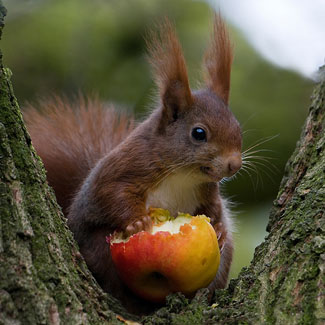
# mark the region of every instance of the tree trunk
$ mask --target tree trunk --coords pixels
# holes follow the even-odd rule
[[[10,81],[10,71],[2,66],[2,58],[0,58],[0,257],[0,324],[108,324],[124,322],[123,318],[137,318],[127,314],[115,299],[102,292],[85,265],[56,201],[53,192],[47,184],[44,169],[31,144],[30,137],[26,131]],[[154,315],[142,318],[142,322],[148,324],[233,324],[244,323],[257,324],[261,323],[274,324],[320,324],[325,321],[324,289],[325,247],[324,231],[325,174],[325,159],[324,155],[325,137],[324,129],[325,121],[325,81],[316,86],[309,114],[300,141],[287,166],[278,196],[274,203],[268,227],[269,235],[257,249],[251,265],[242,271],[238,279],[231,281],[228,289],[216,291],[215,304],[209,306],[206,299],[206,290],[201,290],[191,302],[179,294],[169,296],[166,307],[157,311]],[[0,1],[0,34],[2,30],[5,11]]]
[[[10,80],[11,72],[3,67],[1,55],[0,63],[0,218],[0,324],[100,324],[118,322],[115,315],[111,310],[124,312],[115,300],[106,295],[98,286],[80,255],[71,233],[66,225],[66,221],[58,206],[52,189],[48,186],[43,166],[31,145],[31,140],[24,126],[21,113],[14,95]],[[0,35],[2,31],[5,10],[0,2]]]

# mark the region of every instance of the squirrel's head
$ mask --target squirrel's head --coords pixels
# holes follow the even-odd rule
[[[167,161],[170,154],[170,162],[175,164],[175,169],[179,166],[198,171],[197,175],[206,180],[213,180],[217,181],[223,178],[232,176],[241,168],[242,160],[241,155],[242,139],[240,126],[228,106],[232,57],[232,48],[225,24],[218,14],[214,22],[214,32],[208,49],[205,54],[204,66],[206,71],[205,84],[203,90],[191,92],[185,62],[181,47],[171,24],[166,20],[158,34],[152,36],[149,44],[150,60],[155,72],[156,81],[160,91],[161,107],[158,115],[157,134],[163,137],[158,137],[159,147],[167,156],[163,157]]]

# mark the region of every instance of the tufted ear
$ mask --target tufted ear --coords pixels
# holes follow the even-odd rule
[[[163,116],[170,121],[177,119],[178,115],[188,107],[193,102],[189,84],[185,61],[182,50],[174,29],[167,17],[159,27],[158,33],[151,32],[147,42],[150,62],[153,68],[156,81],[159,89],[163,107]]]
[[[210,41],[210,45],[205,54],[204,60],[204,64],[206,72],[205,79],[206,85],[228,105],[229,98],[230,84],[231,67],[233,59],[232,46],[226,26],[220,14],[215,15],[214,22],[213,34]]]

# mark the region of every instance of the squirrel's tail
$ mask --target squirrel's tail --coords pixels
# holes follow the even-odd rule
[[[76,101],[70,102],[63,98],[55,97],[49,100],[40,101],[37,109],[30,105],[24,109],[24,118],[34,146],[38,154],[41,158],[47,171],[47,178],[49,183],[54,189],[58,202],[66,213],[73,196],[90,170],[100,158],[109,152],[127,137],[134,127],[134,120],[125,114],[117,113],[113,107],[106,107],[97,99],[86,99],[80,96]]]

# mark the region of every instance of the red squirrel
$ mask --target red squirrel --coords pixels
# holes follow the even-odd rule
[[[207,215],[218,236],[221,250],[221,264],[215,279],[209,286],[210,291],[226,286],[233,253],[232,224],[225,203],[219,192],[219,182],[222,178],[232,176],[241,168],[242,160],[241,155],[242,139],[240,125],[228,107],[232,57],[232,47],[225,24],[219,14],[214,20],[214,32],[204,58],[205,82],[203,89],[195,91],[190,90],[184,57],[173,27],[167,20],[162,24],[159,33],[152,34],[148,49],[160,95],[160,103],[144,121],[136,126],[132,118],[116,113],[113,108],[105,109],[99,101],[82,100],[72,105],[59,98],[50,102],[43,102],[41,111],[31,108],[25,111],[25,118],[33,143],[45,166],[49,183],[53,186],[59,203],[68,219],[68,224],[79,246],[86,263],[103,289],[120,299],[130,311],[141,310],[141,300],[134,297],[119,279],[112,264],[105,237],[115,231],[124,231],[126,235],[151,228],[151,220],[147,215],[148,206],[168,209],[174,216],[178,212]]]

